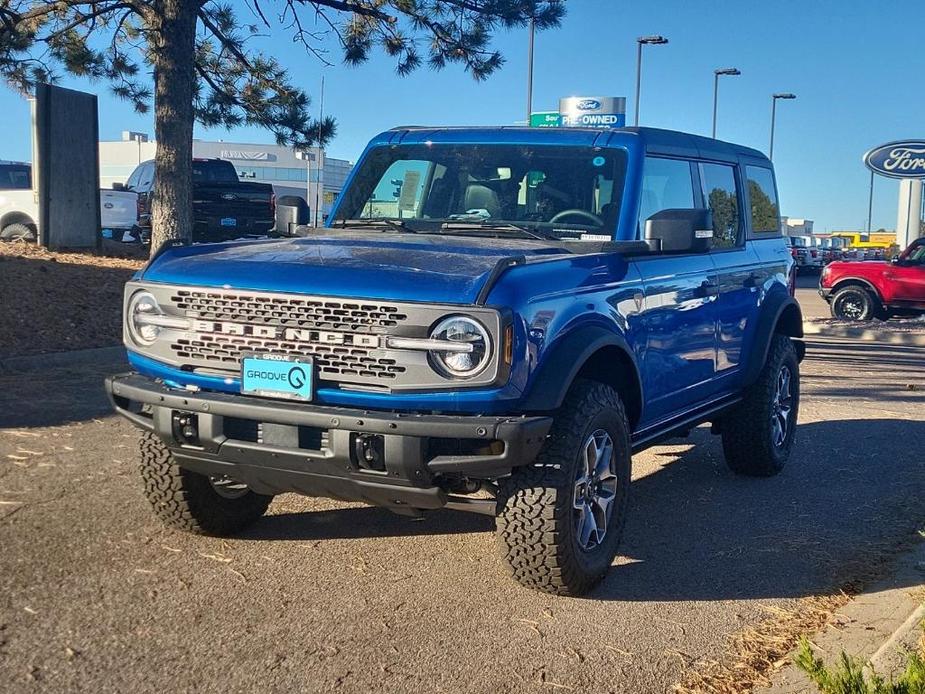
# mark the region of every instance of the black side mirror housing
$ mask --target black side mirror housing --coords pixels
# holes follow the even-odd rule
[[[712,210],[695,207],[694,209],[668,209],[659,211],[645,221],[644,239],[654,252],[669,253],[706,253],[712,248],[713,232]]]
[[[112,184],[112,189],[116,191],[123,191],[127,190],[127,189],[124,183],[119,182],[115,182],[113,183]]]

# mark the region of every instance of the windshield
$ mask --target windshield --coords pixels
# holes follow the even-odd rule
[[[625,180],[626,156],[622,150],[605,150],[598,148],[537,145],[422,145],[373,148],[361,165],[337,212],[338,220],[400,220],[410,228],[443,228],[451,232],[455,226],[477,225],[484,227],[511,225],[519,228],[538,229],[560,238],[612,237],[615,231]]]

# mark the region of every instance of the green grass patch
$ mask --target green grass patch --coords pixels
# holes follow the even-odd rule
[[[836,664],[830,668],[825,666],[822,660],[816,657],[808,640],[803,636],[800,640],[798,652],[794,659],[795,664],[809,676],[823,694],[925,694],[925,648],[909,653],[905,669],[899,676],[888,681],[881,676],[873,672],[866,676],[865,663],[842,652]]]

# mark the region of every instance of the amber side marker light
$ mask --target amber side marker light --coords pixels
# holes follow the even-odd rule
[[[504,333],[504,360],[506,365],[512,365],[513,361],[513,326],[506,326]]]

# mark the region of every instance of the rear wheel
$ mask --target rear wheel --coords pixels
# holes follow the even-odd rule
[[[723,417],[721,424],[722,441],[725,459],[730,469],[737,473],[752,476],[771,476],[780,472],[789,458],[795,435],[799,406],[799,365],[795,348],[790,338],[783,335],[774,335],[765,364],[756,382],[747,389],[744,399]]]
[[[861,321],[871,320],[878,317],[882,317],[884,313],[879,301],[868,289],[857,285],[851,285],[838,290],[834,294],[831,301],[831,312],[834,317],[842,320]]]
[[[614,559],[625,520],[630,480],[630,446],[628,421],[619,395],[611,387],[591,381],[578,381],[572,388],[559,412],[543,449],[533,464],[516,470],[500,484],[497,540],[502,555],[514,579],[526,586],[561,595],[581,595],[593,588],[602,578]]]
[[[154,433],[143,432],[140,443],[140,470],[144,485],[144,493],[159,518],[168,526],[189,532],[222,536],[236,533],[254,522],[264,514],[273,497],[254,493],[244,484],[223,476],[206,476],[183,469],[175,462],[169,450]]]

